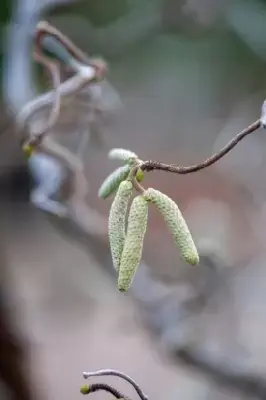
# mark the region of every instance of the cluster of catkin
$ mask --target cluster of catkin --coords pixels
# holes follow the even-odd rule
[[[191,265],[196,265],[199,261],[198,252],[186,223],[176,203],[166,195],[157,190],[150,188],[142,190],[132,201],[128,215],[129,203],[132,197],[134,186],[131,180],[135,179],[139,182],[143,180],[144,172],[139,168],[135,168],[142,162],[135,153],[124,149],[112,149],[109,153],[109,158],[123,161],[123,165],[118,168],[105,179],[98,192],[99,197],[105,199],[115,192],[116,192],[110,211],[108,225],[110,247],[112,256],[113,264],[118,274],[118,287],[119,291],[126,291],[130,288],[142,256],[143,243],[147,227],[148,213],[148,209],[149,203],[154,204],[163,217],[167,226],[172,234],[175,243],[178,247],[182,258]],[[135,176],[131,176],[131,172],[133,168],[137,170]]]

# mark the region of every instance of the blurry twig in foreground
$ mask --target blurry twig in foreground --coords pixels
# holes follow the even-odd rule
[[[47,57],[42,54],[38,51],[34,51],[33,56],[34,60],[45,68],[50,76],[52,82],[52,86],[54,91],[54,98],[53,103],[47,123],[47,124],[43,129],[39,131],[36,137],[32,138],[27,142],[23,144],[31,145],[35,143],[39,143],[42,139],[45,134],[48,134],[57,121],[60,111],[60,107],[61,99],[60,92],[57,90],[60,85],[60,72],[59,65],[56,61],[52,61]],[[27,117],[33,117],[30,113]],[[25,121],[25,127],[27,121]]]
[[[148,396],[145,395],[138,384],[129,376],[119,371],[111,369],[105,369],[92,372],[84,372],[82,376],[86,379],[97,376],[114,376],[119,377],[131,384],[136,391],[139,396],[141,400],[148,400]],[[109,385],[102,383],[98,383],[94,384],[88,385],[83,385],[79,391],[83,394],[89,394],[98,391],[103,390],[108,392],[118,399],[129,399],[129,397],[125,396],[115,388]]]
[[[125,399],[130,400],[129,398],[124,395],[119,391],[110,385],[103,383],[96,383],[89,386],[90,385],[83,385],[80,390],[81,393],[85,395],[86,394],[90,394],[99,391],[104,391],[108,392],[113,395],[116,399]]]
[[[87,379],[91,377],[100,376],[116,376],[121,378],[125,380],[131,384],[134,388],[138,394],[141,399],[142,400],[148,400],[148,398],[143,392],[138,384],[129,376],[122,372],[116,370],[110,369],[103,369],[93,372],[84,372],[83,375],[84,378]]]

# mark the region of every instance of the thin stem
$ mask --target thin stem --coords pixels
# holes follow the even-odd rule
[[[88,386],[87,387],[85,386],[81,388],[81,393],[84,394],[89,394],[94,393],[98,391],[105,391],[111,394],[117,399],[125,399],[130,400],[129,398],[124,395],[119,391],[110,385],[103,383],[96,383]]]
[[[106,62],[102,59],[96,59],[90,57],[77,46],[66,36],[56,28],[50,24],[46,21],[41,21],[36,25],[35,38],[35,45],[38,52],[41,52],[42,45],[41,43],[44,36],[50,36],[60,43],[67,51],[73,58],[70,62],[70,66],[74,65],[76,60],[83,64],[92,66],[96,70],[95,79],[100,80],[104,79],[108,68]]]
[[[140,163],[136,165],[131,169],[131,170],[128,176],[128,179],[132,181],[133,186],[137,192],[143,193],[145,192],[145,188],[138,182],[136,178],[136,174],[138,170],[138,169],[144,164]]]
[[[48,35],[53,37],[59,42],[66,48],[70,55],[79,61],[85,64],[91,64],[91,58],[87,56],[87,54],[80,49],[67,37],[56,28],[50,24],[46,21],[41,21],[36,25],[35,40],[36,46],[39,51],[41,51],[41,42],[44,36]]]
[[[149,160],[150,161],[145,161],[139,166],[143,171],[162,170],[174,173],[181,174],[187,174],[199,171],[210,166],[218,161],[228,153],[246,136],[258,130],[261,126],[261,122],[262,121],[258,120],[240,132],[224,147],[217,153],[213,154],[212,156],[201,163],[189,166],[182,166],[174,164],[169,164],[163,163],[159,161],[155,161]]]
[[[93,372],[84,372],[83,375],[85,379],[87,379],[91,377],[100,376],[116,376],[121,378],[125,380],[131,384],[134,388],[141,399],[142,400],[148,400],[148,396],[144,394],[139,385],[129,376],[119,371],[111,369],[103,369]]]

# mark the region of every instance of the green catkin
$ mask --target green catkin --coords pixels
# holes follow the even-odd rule
[[[99,198],[105,199],[115,192],[118,188],[121,182],[125,180],[127,178],[131,168],[129,165],[123,165],[112,172],[104,181],[99,189],[98,194]]]
[[[133,191],[133,186],[131,181],[126,180],[120,183],[118,190],[111,206],[108,223],[108,228],[109,240],[111,252],[114,268],[119,272],[120,260],[124,245],[126,233],[126,218],[128,206],[129,201]]]
[[[129,214],[126,238],[124,244],[123,251],[121,257],[119,273],[118,278],[118,287],[119,291],[123,292],[127,291],[130,287],[132,283],[139,264],[141,260],[142,254],[143,243],[146,230],[147,226],[148,212],[148,202],[140,195],[133,199],[130,210]]]
[[[166,223],[173,236],[176,245],[179,247],[182,258],[191,265],[195,265],[199,263],[199,256],[195,245],[192,237],[185,221],[177,205],[174,201],[164,194],[159,191],[152,188],[149,188],[144,192],[143,197],[148,201],[152,202],[157,208],[163,216]]]
[[[122,161],[128,163],[138,160],[138,156],[133,152],[129,150],[121,148],[115,148],[111,150],[110,150],[108,154],[109,159],[114,159]]]

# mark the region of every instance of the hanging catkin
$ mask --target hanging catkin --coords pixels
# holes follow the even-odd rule
[[[111,206],[108,223],[108,228],[109,240],[111,252],[114,268],[119,271],[120,260],[124,245],[126,233],[126,218],[128,205],[130,198],[132,194],[133,188],[132,182],[127,180],[120,183],[118,190]]]
[[[98,194],[99,197],[105,199],[115,192],[119,186],[121,182],[125,180],[128,176],[131,167],[128,165],[123,165],[112,172],[104,181],[99,189]]]
[[[133,199],[130,210],[129,214],[127,230],[126,237],[123,250],[121,257],[118,279],[118,289],[123,292],[128,290],[132,283],[139,264],[141,260],[142,254],[143,243],[146,230],[147,226],[148,210],[148,202],[140,195]]]
[[[191,265],[195,265],[199,262],[199,258],[197,250],[192,237],[185,221],[176,203],[166,195],[155,189],[149,188],[144,192],[143,197],[148,201],[152,202],[157,208],[163,216],[166,223],[173,236],[176,245],[179,247],[182,258]]]

